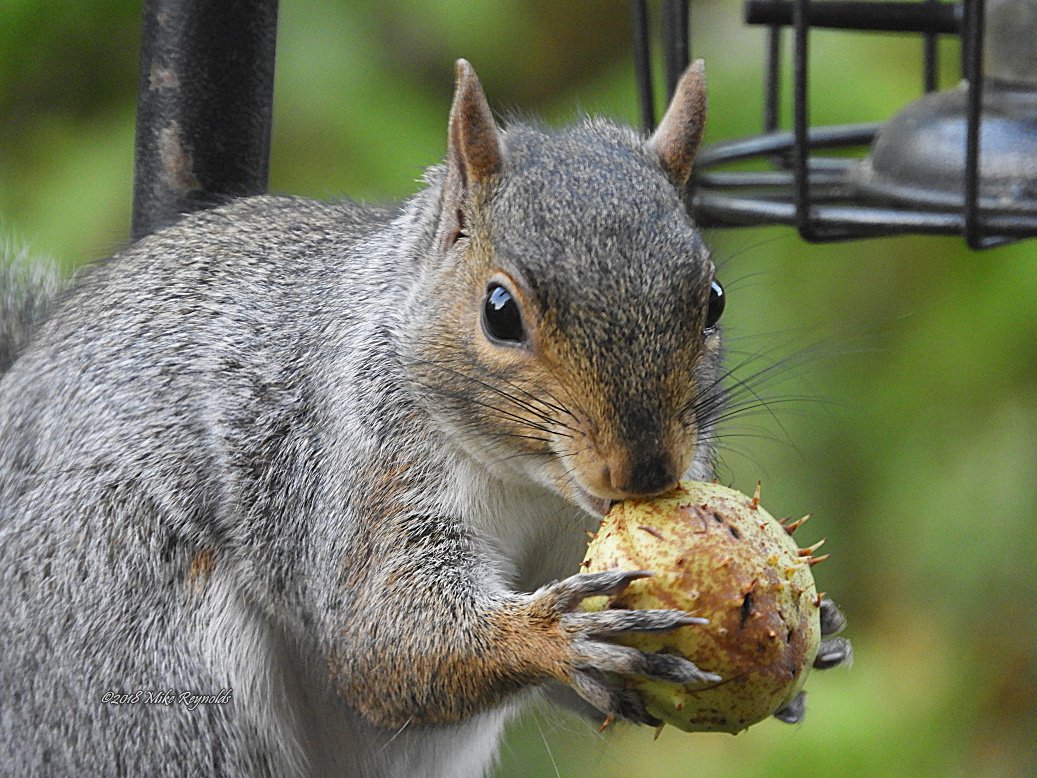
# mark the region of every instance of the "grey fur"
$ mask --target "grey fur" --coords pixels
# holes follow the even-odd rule
[[[52,305],[62,285],[61,274],[56,264],[31,255],[26,247],[16,252],[10,244],[0,244],[0,340],[0,375],[5,372],[28,342],[32,333],[46,316],[48,308]]]
[[[424,685],[408,685],[413,670],[449,648],[483,654],[494,646],[468,643],[492,620],[555,599],[569,611],[586,580],[569,578],[567,593],[520,595],[574,571],[595,518],[553,486],[559,462],[548,447],[531,453],[497,431],[494,418],[533,408],[545,418],[546,436],[562,435],[576,410],[474,363],[471,331],[445,330],[439,318],[462,269],[437,243],[445,171],[434,168],[425,189],[396,211],[262,196],[190,216],[82,275],[24,348],[25,322],[39,321],[37,299],[5,300],[0,320],[23,322],[2,332],[5,354],[21,353],[0,381],[0,765],[6,774],[477,775],[491,762],[506,715],[543,679],[513,673],[463,699],[451,697],[454,680],[434,673]],[[488,236],[501,262],[530,282],[539,311],[552,313],[571,353],[570,374],[600,389],[601,402],[631,446],[657,446],[667,416],[707,441],[716,404],[664,401],[667,375],[716,392],[719,351],[702,347],[702,318],[713,266],[679,198],[639,136],[601,120],[589,120],[561,134],[519,124],[503,134],[504,174],[470,224]],[[651,722],[640,700],[603,675],[619,658],[585,630],[573,629],[573,688],[605,713]],[[216,692],[232,689],[229,703],[106,702],[105,694]],[[606,625],[588,617],[592,632],[666,627],[685,622],[648,615]],[[694,667],[646,663],[625,653],[628,671],[692,677]],[[712,474],[712,449],[700,441],[686,473],[699,479]],[[381,695],[385,722],[362,712]],[[628,577],[598,581],[599,590],[621,589]],[[454,723],[418,723],[428,711]]]

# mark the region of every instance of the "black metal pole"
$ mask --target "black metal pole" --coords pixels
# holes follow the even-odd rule
[[[655,114],[651,67],[648,19],[646,0],[631,0],[631,17],[634,45],[634,59],[635,79],[638,87],[642,125],[645,132],[650,134],[655,128]]]
[[[793,10],[794,44],[793,127],[795,142],[793,159],[794,173],[795,225],[803,240],[812,241],[817,239],[812,225],[809,188],[809,118],[807,81],[808,77],[808,46],[809,34],[808,21],[810,9],[809,0],[796,0]]]
[[[776,25],[768,28],[768,54],[766,63],[765,88],[764,130],[769,133],[777,130],[779,123],[780,76],[782,28]]]
[[[666,78],[667,100],[672,99],[677,83],[689,63],[690,48],[689,0],[666,0],[663,9],[663,22],[662,38],[664,42],[664,53],[666,69]]]
[[[927,30],[923,35],[923,61],[924,65],[923,88],[926,93],[930,93],[936,90],[938,74],[938,42],[936,33]],[[927,4],[933,13],[939,12],[940,0],[927,0]]]
[[[956,4],[938,3],[934,8],[919,2],[880,2],[845,0],[830,0],[811,3],[807,22],[811,27],[898,32],[927,32],[953,34],[959,32],[960,23]],[[796,5],[795,0],[746,0],[743,15],[746,25],[793,25]]]
[[[965,238],[969,246],[974,249],[982,248],[986,243],[979,203],[980,195],[980,137],[982,126],[982,96],[983,92],[982,61],[984,30],[984,9],[982,0],[965,0],[965,8],[967,39],[962,43],[968,54],[966,59],[967,99],[967,125],[963,213]]]
[[[234,197],[266,192],[268,175],[278,0],[144,0],[136,137],[132,236],[135,240],[176,221],[182,214],[214,205]]]

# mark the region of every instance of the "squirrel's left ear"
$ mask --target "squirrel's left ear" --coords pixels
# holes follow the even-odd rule
[[[472,186],[496,177],[504,167],[499,133],[480,83],[472,66],[464,58],[456,61],[456,77],[455,92],[449,120],[446,179],[444,185],[439,231],[444,247],[449,248],[468,232],[464,211],[464,202]]]
[[[448,162],[448,173],[458,177],[462,189],[467,189],[471,184],[478,183],[498,174],[502,167],[502,156],[498,131],[478,77],[468,60],[460,59],[456,63],[456,76],[455,93],[449,121]]]
[[[690,64],[680,79],[668,108],[659,126],[649,140],[649,147],[656,152],[665,171],[677,186],[683,187],[689,179],[697,152],[703,136],[706,116],[706,90],[704,61],[700,59]]]

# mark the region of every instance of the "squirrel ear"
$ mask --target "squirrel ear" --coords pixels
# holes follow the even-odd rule
[[[463,58],[456,61],[455,92],[449,120],[448,169],[459,177],[462,188],[485,180],[499,173],[502,166],[502,158],[498,131],[479,80],[471,64]]]
[[[671,102],[659,126],[649,140],[649,145],[658,155],[665,171],[678,186],[683,187],[688,181],[703,134],[706,116],[706,90],[704,61],[700,59],[690,64],[678,82]]]

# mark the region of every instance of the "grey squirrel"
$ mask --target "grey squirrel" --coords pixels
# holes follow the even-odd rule
[[[682,200],[706,117],[703,64],[689,66],[658,130],[649,138],[599,118],[557,132],[521,122],[498,129],[472,67],[460,60],[445,164],[428,170],[425,189],[396,210],[262,195],[189,216],[85,272],[55,301],[6,302],[8,365],[0,389],[0,769],[15,775],[480,775],[491,765],[504,723],[542,688],[608,716],[653,724],[641,701],[619,680],[630,673],[704,684],[717,678],[678,657],[644,654],[608,641],[629,630],[665,630],[696,623],[683,611],[578,611],[582,597],[618,591],[642,573],[576,574],[586,539],[611,500],[665,491],[680,477],[712,479],[714,424],[722,406],[720,316],[724,300],[709,253]],[[829,639],[817,664],[836,665],[850,655],[846,641]],[[825,605],[826,633],[837,630],[838,611]],[[780,715],[798,721],[802,705]]]

